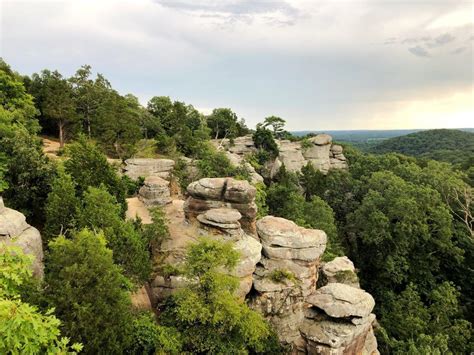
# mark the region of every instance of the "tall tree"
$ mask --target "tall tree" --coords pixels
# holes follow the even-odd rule
[[[82,342],[84,346],[84,354],[106,353],[111,354],[119,353],[130,344],[131,317],[130,310],[131,305],[129,294],[125,288],[128,283],[126,279],[122,274],[120,267],[114,264],[111,250],[107,249],[105,239],[102,234],[96,234],[88,230],[82,230],[70,239],[60,236],[49,243],[49,252],[46,263],[45,276],[46,287],[45,294],[51,305],[55,307],[55,313],[62,322],[62,328],[66,335],[74,341]]]
[[[92,124],[96,116],[97,111],[100,107],[103,101],[105,96],[111,88],[110,83],[106,80],[104,76],[99,73],[95,79],[91,79],[92,71],[91,66],[87,65],[83,65],[80,69],[77,70],[74,76],[70,78],[73,88],[77,111],[83,123],[89,138],[92,136]]]
[[[272,129],[274,137],[278,139],[282,139],[284,136],[285,132],[284,127],[286,123],[287,122],[283,119],[279,117],[275,116],[269,116],[264,119],[263,127],[266,128],[270,126]]]
[[[56,123],[58,129],[60,145],[61,149],[64,145],[65,139],[67,137],[68,127],[72,125],[77,121],[76,108],[75,102],[73,96],[73,89],[71,83],[66,79],[57,71],[51,72],[47,70],[43,70],[40,79],[42,82],[42,90],[41,111],[44,117]]]

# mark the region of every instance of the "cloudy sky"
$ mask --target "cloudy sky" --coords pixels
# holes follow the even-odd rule
[[[270,115],[277,115],[286,119],[290,130],[369,129],[474,127],[474,87],[473,76],[474,14],[473,1],[429,0],[320,1],[316,0],[45,0],[1,0],[0,55],[17,71],[28,75],[49,67],[70,76],[82,64],[91,64],[94,70],[105,75],[121,93],[134,93],[144,105],[151,96],[163,95],[192,104],[205,113],[216,107],[230,107],[251,126]]]

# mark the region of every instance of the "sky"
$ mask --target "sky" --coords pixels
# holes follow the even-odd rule
[[[18,72],[29,75],[46,68],[59,71],[69,77],[83,64],[90,64],[95,72],[102,73],[121,94],[133,93],[144,106],[152,96],[166,96],[191,104],[205,114],[218,107],[229,107],[251,127],[268,116],[275,115],[286,119],[288,130],[339,130],[362,129],[461,128],[474,127],[474,2],[443,0],[374,0],[368,1],[264,0],[0,0],[0,56]]]

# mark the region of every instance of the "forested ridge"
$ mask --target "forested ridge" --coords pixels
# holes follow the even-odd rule
[[[380,154],[393,152],[429,159],[448,162],[466,169],[474,165],[474,133],[453,129],[436,129],[434,130],[427,130],[385,140],[371,147],[368,152]]]
[[[244,159],[256,172],[263,172],[267,163],[279,154],[277,139],[300,141],[303,148],[309,137],[294,137],[284,129],[285,121],[280,117],[268,116],[253,130],[247,127],[244,120],[228,108],[217,108],[209,115],[203,115],[191,105],[162,96],[154,96],[144,108],[133,95],[120,95],[103,75],[94,75],[91,67],[83,66],[69,78],[56,71],[45,70],[30,77],[21,75],[0,61],[0,192],[6,206],[22,212],[29,223],[41,231],[45,252],[44,280],[32,279],[28,266],[32,260],[16,248],[0,243],[0,353],[83,353],[87,354],[224,353],[284,353],[270,324],[244,301],[235,296],[237,280],[223,271],[234,269],[239,257],[230,244],[202,237],[188,247],[186,261],[181,267],[166,271],[179,274],[193,281],[189,287],[168,298],[157,313],[137,311],[131,305],[130,294],[149,281],[156,265],[153,254],[169,236],[166,218],[159,208],[153,210],[151,225],[125,219],[126,198],[134,195],[143,183],[119,174],[108,158],[123,160],[132,157],[167,157],[176,161],[174,174],[183,192],[191,179],[206,177],[231,177],[251,181],[247,164],[233,165],[224,152],[210,143],[211,139],[233,139],[252,134],[256,150]],[[377,154],[364,153],[349,146],[343,147],[350,169],[331,170],[325,175],[309,163],[295,174],[282,166],[276,176],[256,185],[259,217],[271,215],[287,218],[301,226],[325,230],[329,241],[323,260],[347,254],[354,262],[362,287],[374,296],[376,304],[378,350],[384,354],[470,354],[474,349],[472,321],[474,317],[474,258],[472,162],[439,157],[442,151],[473,153],[472,133],[444,130],[433,130],[388,140],[375,148]],[[59,157],[52,159],[44,154],[40,134],[54,137],[60,144]],[[196,171],[193,177],[186,168],[191,157]]]

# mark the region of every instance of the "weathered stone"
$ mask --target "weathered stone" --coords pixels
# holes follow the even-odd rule
[[[221,224],[237,223],[241,218],[242,216],[240,212],[234,209],[228,208],[218,208],[216,209],[212,209],[205,212],[202,216],[208,221],[209,221]]]
[[[339,349],[341,354],[360,354],[364,346],[365,340],[366,337],[372,327],[370,322],[360,325],[356,325],[345,322],[336,322],[330,319],[321,319],[316,321],[311,319],[305,319],[302,323],[300,330],[303,335],[303,337],[309,341],[309,347],[308,351],[311,353],[316,353],[331,354],[331,352],[327,352],[329,349],[320,348],[320,352],[316,352],[318,346],[328,347],[332,349]],[[348,348],[349,347],[353,348],[353,352],[347,352]]]
[[[280,141],[279,150],[278,160],[285,165],[286,170],[293,172],[300,171],[302,167],[304,167],[307,163],[302,153],[301,146],[300,142],[292,142],[284,140]]]
[[[320,248],[324,250],[326,244],[327,238],[326,234],[322,231],[303,228],[298,226],[293,222],[283,218],[271,216],[266,216],[257,222],[257,232],[264,245],[269,246],[285,247],[298,249],[303,248]]]
[[[43,274],[43,253],[41,236],[38,230],[27,223],[24,215],[18,211],[5,207],[1,198],[0,199],[0,243],[16,246],[22,249],[25,254],[34,256],[31,267],[34,276],[42,278]]]
[[[309,140],[310,142],[315,144],[316,145],[328,145],[332,143],[332,138],[330,135],[326,134],[317,134],[316,136],[309,138]]]
[[[350,259],[345,256],[343,257],[337,257],[331,261],[324,264],[321,270],[323,275],[328,283],[342,283],[347,284],[354,287],[359,287],[358,278],[356,274],[354,265]]]
[[[279,247],[274,247],[266,245],[263,246],[263,252],[266,257],[272,259],[289,259],[307,261],[312,261],[318,259],[323,253],[325,249],[325,245],[321,244],[321,247],[298,248],[300,249],[293,248]]]
[[[226,180],[226,184],[223,199],[228,202],[235,203],[248,203],[252,202],[255,198],[256,192],[256,188],[249,183],[248,181],[244,180],[238,180],[230,178]]]
[[[211,200],[222,200],[223,198],[226,178],[203,178],[188,185],[187,192],[193,197],[198,199]]]
[[[234,245],[234,249],[239,252],[240,258],[238,264],[232,274],[238,277],[241,277],[249,275],[252,275],[256,268],[257,263],[261,260],[261,251],[262,247],[260,243],[255,239],[249,236],[245,235],[240,240],[236,241]]]
[[[125,174],[132,179],[136,180],[140,177],[146,178],[150,176],[157,176],[165,179],[169,179],[175,163],[173,160],[167,159],[133,158],[135,159],[127,159],[125,162]]]
[[[334,155],[341,154],[342,154],[343,150],[343,147],[342,146],[333,144],[331,147],[331,150]]]
[[[323,310],[328,315],[335,318],[352,317],[365,317],[369,315],[373,309],[375,302],[372,296],[368,293],[360,289],[348,285],[337,283],[331,283],[321,288],[320,288],[307,298],[306,302]]]
[[[150,176],[145,179],[144,184],[139,191],[139,199],[147,206],[163,206],[171,202],[170,187],[169,181],[163,179],[157,176]]]

